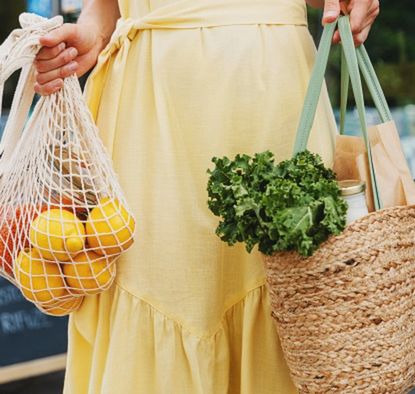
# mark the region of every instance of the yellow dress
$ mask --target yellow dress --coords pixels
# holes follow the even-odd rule
[[[218,221],[207,208],[207,168],[212,167],[211,157],[272,150],[278,159],[289,158],[315,52],[315,48],[307,28],[305,0],[119,0],[122,16],[110,44],[103,52],[88,84],[88,99],[102,137],[112,157],[128,200],[137,218],[138,230],[134,247],[119,260],[116,284],[104,294],[87,298],[80,310],[71,316],[65,394],[295,394],[271,316],[262,263],[259,253],[248,254],[242,246],[229,247],[218,239],[214,232]],[[323,156],[328,164],[332,158],[335,125],[325,90],[320,103],[309,147]]]

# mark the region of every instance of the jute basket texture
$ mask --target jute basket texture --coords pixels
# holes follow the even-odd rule
[[[415,384],[415,206],[391,208],[375,212],[353,223],[339,236],[333,237],[326,241],[312,257],[303,258],[293,251],[264,257],[273,312],[285,357],[295,383],[300,393],[382,393],[398,394],[408,392]]]

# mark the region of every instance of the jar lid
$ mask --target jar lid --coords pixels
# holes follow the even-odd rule
[[[365,182],[358,180],[341,180],[343,181],[338,181],[338,184],[341,191],[341,195],[344,196],[349,196],[361,193],[365,191],[366,187],[366,186]]]

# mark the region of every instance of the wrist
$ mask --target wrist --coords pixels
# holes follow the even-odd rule
[[[82,26],[90,35],[93,35],[96,43],[94,46],[98,49],[99,52],[107,45],[116,26],[116,22],[120,16],[117,0],[84,0],[84,8],[78,20],[78,24]]]
[[[102,51],[108,43],[112,34],[112,30],[105,29],[94,21],[86,18],[80,18],[76,24],[83,30],[87,32],[89,36],[93,38],[94,45],[93,46],[94,51],[98,52],[98,53]]]

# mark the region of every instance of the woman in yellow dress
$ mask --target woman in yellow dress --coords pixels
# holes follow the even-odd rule
[[[130,204],[136,215],[138,228],[135,246],[119,261],[117,280],[111,290],[101,295],[87,298],[81,308],[70,319],[68,361],[65,388],[66,394],[289,394],[295,392],[279,344],[269,305],[261,259],[257,253],[247,254],[242,246],[228,247],[215,236],[216,219],[207,209],[207,172],[212,157],[273,150],[278,160],[289,157],[315,51],[307,26],[305,0],[119,0],[86,0],[78,25],[67,24],[41,40],[43,47],[36,60],[38,73],[36,89],[40,94],[49,94],[61,88],[63,78],[75,72],[80,76],[97,64],[86,87],[90,106]],[[309,148],[321,154],[328,165],[332,159],[335,127],[326,91],[320,103]],[[352,0],[348,5],[356,43],[363,42],[378,11],[378,0]],[[326,1],[324,22],[333,21],[339,14],[340,0]],[[315,6],[322,6],[322,0],[309,0]]]

